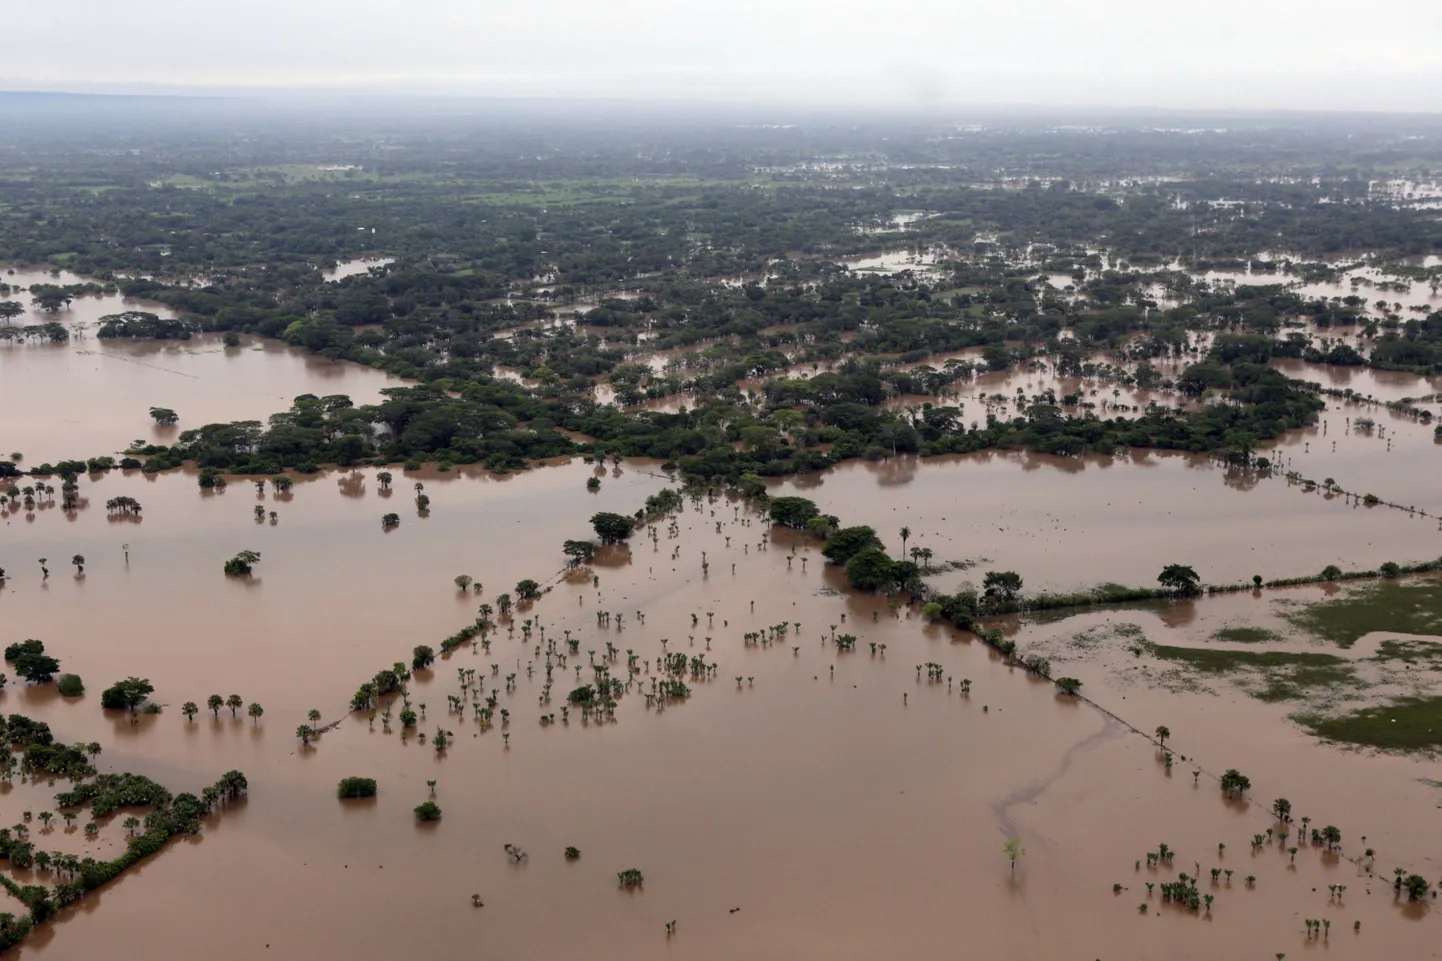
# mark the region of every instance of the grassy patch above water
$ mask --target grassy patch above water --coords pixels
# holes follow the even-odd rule
[[[1302,700],[1343,684],[1355,686],[1358,680],[1350,662],[1343,658],[1328,654],[1263,651],[1259,652],[1198,649],[1161,645],[1149,645],[1148,649],[1157,657],[1183,664],[1200,674],[1237,674],[1236,683],[1253,696],[1267,702]]]
[[[1442,634],[1442,579],[1421,578],[1402,582],[1380,582],[1351,590],[1344,597],[1315,603],[1287,617],[1293,624],[1315,636],[1348,648],[1360,637],[1374,631],[1393,631],[1412,634]]]
[[[1324,717],[1316,715],[1300,715],[1295,718],[1318,736],[1331,741],[1375,747],[1390,750],[1435,750],[1442,747],[1442,695],[1425,698],[1410,697],[1400,698],[1385,706],[1366,708],[1338,717]]]
[[[1264,651],[1233,651],[1160,645],[1150,645],[1150,651],[1158,657],[1187,664],[1197,670],[1208,673],[1223,673],[1237,670],[1297,667],[1346,667],[1348,660],[1331,654]]]
[[[1271,642],[1283,640],[1281,636],[1275,632],[1264,628],[1242,627],[1230,627],[1218,630],[1211,636],[1215,640],[1226,642],[1247,644]]]
[[[1382,662],[1397,660],[1412,664],[1421,662],[1431,665],[1442,665],[1442,640],[1436,642],[1390,639],[1380,641],[1378,653],[1371,660]]]

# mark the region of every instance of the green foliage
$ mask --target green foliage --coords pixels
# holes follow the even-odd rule
[[[774,524],[800,529],[805,528],[810,521],[820,516],[819,507],[812,501],[805,498],[793,496],[772,497],[769,504],[769,518]]]
[[[1220,777],[1220,785],[1224,793],[1229,797],[1235,797],[1246,793],[1251,787],[1249,778],[1234,769],[1229,769]]]
[[[29,639],[24,641],[12,643],[4,649],[4,661],[13,662],[22,656],[28,654],[43,654],[45,650],[43,642],[37,639]]]
[[[57,689],[62,696],[69,697],[76,697],[83,694],[85,688],[82,680],[78,675],[66,673],[60,675],[57,680]]]
[[[1385,705],[1361,708],[1341,715],[1329,716],[1313,713],[1300,715],[1295,718],[1316,735],[1329,741],[1399,751],[1435,751],[1442,747],[1442,696],[1408,696],[1394,699]]]
[[[96,775],[93,781],[77,784],[71,791],[58,793],[55,797],[55,805],[64,808],[79,807],[89,804],[93,817],[104,819],[122,807],[151,807],[162,808],[171,803],[172,794],[160,784],[144,776],[128,773],[104,773]]]
[[[113,684],[102,692],[101,704],[104,709],[128,710],[134,711],[142,705],[154,690],[148,679],[131,677]]]
[[[338,787],[338,797],[343,799],[352,798],[366,798],[375,796],[377,791],[376,781],[370,778],[356,777],[347,777],[340,780]]]
[[[828,537],[822,551],[825,557],[832,563],[844,565],[854,556],[866,550],[882,550],[884,546],[871,527],[863,526],[836,529]]]
[[[1442,634],[1442,581],[1427,578],[1408,581],[1375,583],[1351,589],[1339,597],[1314,603],[1288,616],[1291,623],[1316,637],[1335,643],[1344,648],[1349,647],[1360,637],[1372,631],[1394,631],[1400,633],[1427,635]]]
[[[1416,901],[1425,899],[1431,889],[1430,882],[1423,876],[1416,874],[1410,874],[1403,882],[1403,887],[1407,892],[1410,901]]]
[[[567,539],[563,544],[563,552],[568,558],[568,563],[573,566],[588,564],[593,560],[598,545],[590,541],[573,540]]]
[[[1077,694],[1082,686],[1082,682],[1078,679],[1073,677],[1062,677],[1054,679],[1054,683],[1061,694],[1073,695]]]
[[[1268,629],[1251,627],[1229,627],[1216,630],[1212,636],[1215,640],[1232,643],[1248,644],[1274,642],[1282,640],[1282,636]]]
[[[1023,580],[1020,575],[1012,571],[989,571],[984,574],[983,587],[983,596],[990,602],[994,604],[1003,604],[1015,601],[1021,591],[1023,584]]]
[[[1183,596],[1191,596],[1200,593],[1200,579],[1194,569],[1189,566],[1172,564],[1164,567],[1157,579],[1163,588]]]
[[[22,747],[33,744],[47,745],[53,743],[53,735],[47,723],[33,720],[21,714],[12,714],[0,724],[0,733],[6,743]]]
[[[59,671],[59,663],[57,659],[46,654],[43,642],[36,639],[29,639],[24,641],[10,644],[5,649],[5,660],[13,663],[16,676],[33,683],[47,683],[53,680],[54,674]]]
[[[422,822],[430,822],[439,820],[442,814],[441,809],[433,801],[426,801],[415,807],[414,812],[417,821]]]
[[[435,662],[435,653],[433,649],[426,645],[418,645],[413,650],[412,665],[412,669],[417,671],[428,668]]]
[[[867,548],[852,555],[845,563],[844,569],[850,585],[857,590],[886,592],[905,589],[919,583],[919,572],[913,563],[893,561],[883,550],[876,548]]]
[[[522,601],[533,601],[537,599],[541,596],[541,592],[540,585],[534,579],[523,579],[517,583],[515,589],[516,597]]]
[[[591,517],[591,523],[600,542],[604,545],[616,544],[627,539],[631,536],[633,525],[632,519],[618,514],[607,512],[599,512]]]
[[[85,752],[79,748],[66,745],[33,743],[25,747],[22,759],[22,767],[39,775],[61,777],[73,779],[92,775],[94,771]]]
[[[252,573],[254,564],[260,560],[259,552],[248,550],[243,550],[225,562],[224,573],[229,576],[246,576]]]

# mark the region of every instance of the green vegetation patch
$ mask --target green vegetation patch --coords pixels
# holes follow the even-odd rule
[[[1365,634],[1375,631],[1392,631],[1419,635],[1442,634],[1442,581],[1430,577],[1400,582],[1383,581],[1352,590],[1342,597],[1313,604],[1287,617],[1293,624],[1317,637],[1348,648]]]
[[[1299,715],[1294,718],[1318,736],[1330,741],[1402,751],[1419,750],[1435,750],[1442,746],[1442,696],[1398,698],[1388,705],[1361,709],[1342,716]]]
[[[1152,644],[1147,647],[1157,657],[1183,664],[1199,673],[1216,675],[1236,673],[1246,675],[1237,679],[1239,684],[1253,696],[1267,702],[1299,700],[1315,695],[1321,690],[1346,685],[1357,686],[1359,681],[1350,662],[1343,658],[1327,654],[1268,651],[1253,652],[1190,648]]]
[[[1442,639],[1437,642],[1410,640],[1388,639],[1380,642],[1378,653],[1371,659],[1380,662],[1399,660],[1409,664],[1424,663],[1430,666],[1442,666]]]
[[[1217,641],[1247,644],[1273,642],[1282,640],[1282,636],[1275,632],[1264,628],[1244,627],[1230,627],[1221,629],[1213,633],[1212,638]]]

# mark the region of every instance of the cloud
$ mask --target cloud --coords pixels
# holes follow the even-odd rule
[[[11,0],[20,9],[7,20],[25,24],[24,42],[8,44],[3,69],[21,86],[61,89],[203,89],[234,86],[349,86],[506,95],[931,104],[1069,103],[1174,106],[1436,109],[1442,66],[1442,21],[1427,0],[1375,0],[1363,7],[1337,0],[1216,0],[1192,6],[1123,0],[751,0],[256,0],[231,4],[185,0]]]

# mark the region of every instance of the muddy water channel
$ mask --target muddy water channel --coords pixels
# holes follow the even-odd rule
[[[846,593],[817,548],[724,498],[695,501],[582,572],[563,574],[562,540],[587,536],[594,511],[632,512],[668,481],[649,463],[598,468],[574,460],[507,477],[465,472],[399,474],[388,496],[371,470],[305,476],[283,497],[236,480],[224,493],[202,493],[191,475],[110,475],[81,483],[90,506],[69,519],[56,508],[9,515],[0,531],[0,562],[12,575],[0,597],[5,642],[36,636],[88,685],[78,700],[10,683],[0,707],[50,722],[61,741],[101,741],[100,770],[146,773],[176,790],[195,790],[233,767],[248,774],[250,797],[35,933],[19,955],[61,959],[113,955],[116,943],[146,944],[156,957],[224,956],[553,958],[586,950],[633,958],[863,958],[970,954],[998,958],[1300,956],[1308,947],[1303,918],[1330,919],[1329,955],[1426,957],[1438,942],[1437,919],[1394,901],[1391,886],[1347,859],[1375,847],[1378,876],[1400,865],[1439,877],[1425,764],[1327,748],[1255,700],[1187,700],[1163,685],[1117,683],[1100,667],[1067,664],[1104,708],[1143,729],[1169,723],[1180,760],[1169,777],[1156,746],[1105,713],[1007,665],[968,634],[924,624],[918,610]],[[1062,461],[1001,454],[928,463],[859,464],[782,484],[849,522],[873,524],[896,554],[902,524],[940,560],[989,558],[975,573],[1014,568],[1034,587],[1151,582],[1162,563],[1186,562],[1216,580],[1441,554],[1436,526],[1395,511],[1353,511],[1270,479],[1241,478],[1184,456]],[[444,753],[345,709],[357,685],[423,643],[436,646],[524,577],[551,589],[491,636],[489,652],[467,643],[411,683],[423,733],[455,732]],[[1277,843],[1252,852],[1249,839],[1275,825],[1264,809],[1276,795],[1345,833],[1342,857],[1304,844],[1294,860]],[[619,679],[633,651],[639,672],[611,722],[585,719],[563,699],[605,660]],[[665,651],[703,658],[715,674],[684,677],[692,696],[660,707],[644,700]],[[130,719],[99,709],[98,691],[128,674],[150,678],[164,713]],[[1146,890],[1196,866],[1235,873],[1200,887],[1216,901],[1195,915]],[[460,670],[474,670],[510,716],[485,731],[471,712],[451,713]],[[41,848],[113,857],[125,835],[117,815],[96,838],[31,826]],[[0,787],[0,824],[54,806],[45,783]],[[265,707],[259,722],[204,710],[207,695],[236,693]],[[1251,774],[1253,802],[1224,800],[1212,775],[1234,765]],[[344,775],[377,779],[374,801],[338,802],[334,785]],[[123,493],[144,503],[143,522],[110,522],[100,504]],[[339,725],[305,748],[293,733],[312,708]],[[224,577],[221,563],[241,548],[262,554],[249,581]],[[579,639],[544,698],[546,648]],[[432,779],[442,820],[418,826],[410,810],[429,797]],[[1186,613],[1161,607],[1144,626],[1159,636]],[[1146,867],[1159,842],[1178,852],[1172,866]],[[1001,852],[1007,836],[1027,849],[1012,869]],[[620,889],[617,871],[643,871],[642,888]],[[479,598],[452,583],[463,572],[485,585]],[[425,518],[412,505],[417,479],[432,500]],[[20,883],[50,883],[49,875],[6,868]],[[179,712],[184,700],[203,705],[194,723]],[[1020,637],[1060,627],[1007,625]],[[86,555],[83,578],[59,559]],[[838,649],[832,634],[857,636],[854,651]]]

